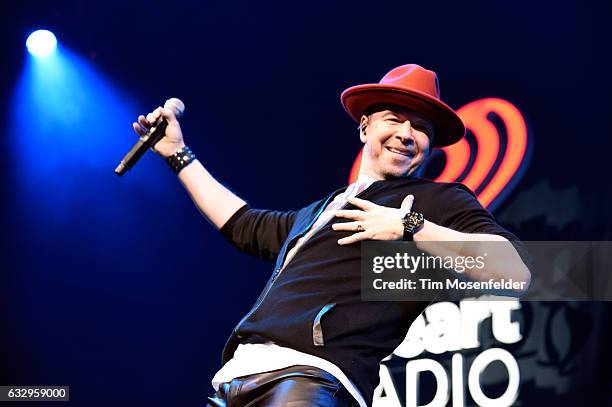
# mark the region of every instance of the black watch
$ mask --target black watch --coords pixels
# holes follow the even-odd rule
[[[424,217],[422,213],[414,212],[409,212],[402,218],[403,226],[404,226],[403,241],[413,241],[413,235],[417,232],[423,227],[424,223]]]

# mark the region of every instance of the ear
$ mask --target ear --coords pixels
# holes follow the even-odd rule
[[[362,115],[360,120],[359,129],[359,133],[361,142],[365,144],[367,139],[366,130],[368,123],[368,117],[364,115]]]

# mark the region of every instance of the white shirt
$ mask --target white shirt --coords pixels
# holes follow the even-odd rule
[[[285,368],[296,365],[306,365],[316,367],[325,371],[336,377],[362,407],[367,407],[365,400],[357,388],[338,366],[322,358],[289,348],[277,345],[272,342],[261,344],[239,344],[233,356],[216,374],[212,380],[212,385],[216,391],[221,383],[228,382],[235,378]],[[347,202],[348,198],[355,196],[370,186],[376,180],[364,174],[360,174],[358,180],[352,184],[342,193],[336,196],[320,215],[309,231],[299,239],[294,246],[287,254],[280,273],[303,244],[324,225],[328,223],[334,216],[335,211],[343,207]]]

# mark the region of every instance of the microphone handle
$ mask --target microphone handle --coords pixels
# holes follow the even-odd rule
[[[143,155],[160,140],[164,137],[166,128],[168,124],[165,118],[162,118],[157,125],[153,127],[153,131],[150,130],[141,137],[138,141],[124,157],[115,170],[115,173],[119,176],[121,176],[134,166]]]

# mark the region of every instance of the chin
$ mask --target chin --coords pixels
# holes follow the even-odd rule
[[[409,169],[403,168],[394,167],[386,168],[383,175],[385,179],[392,179],[405,178],[419,176],[420,172],[420,167],[411,166]]]
[[[391,168],[385,170],[382,175],[383,175],[384,179],[389,180],[408,177],[409,173],[404,169]]]

